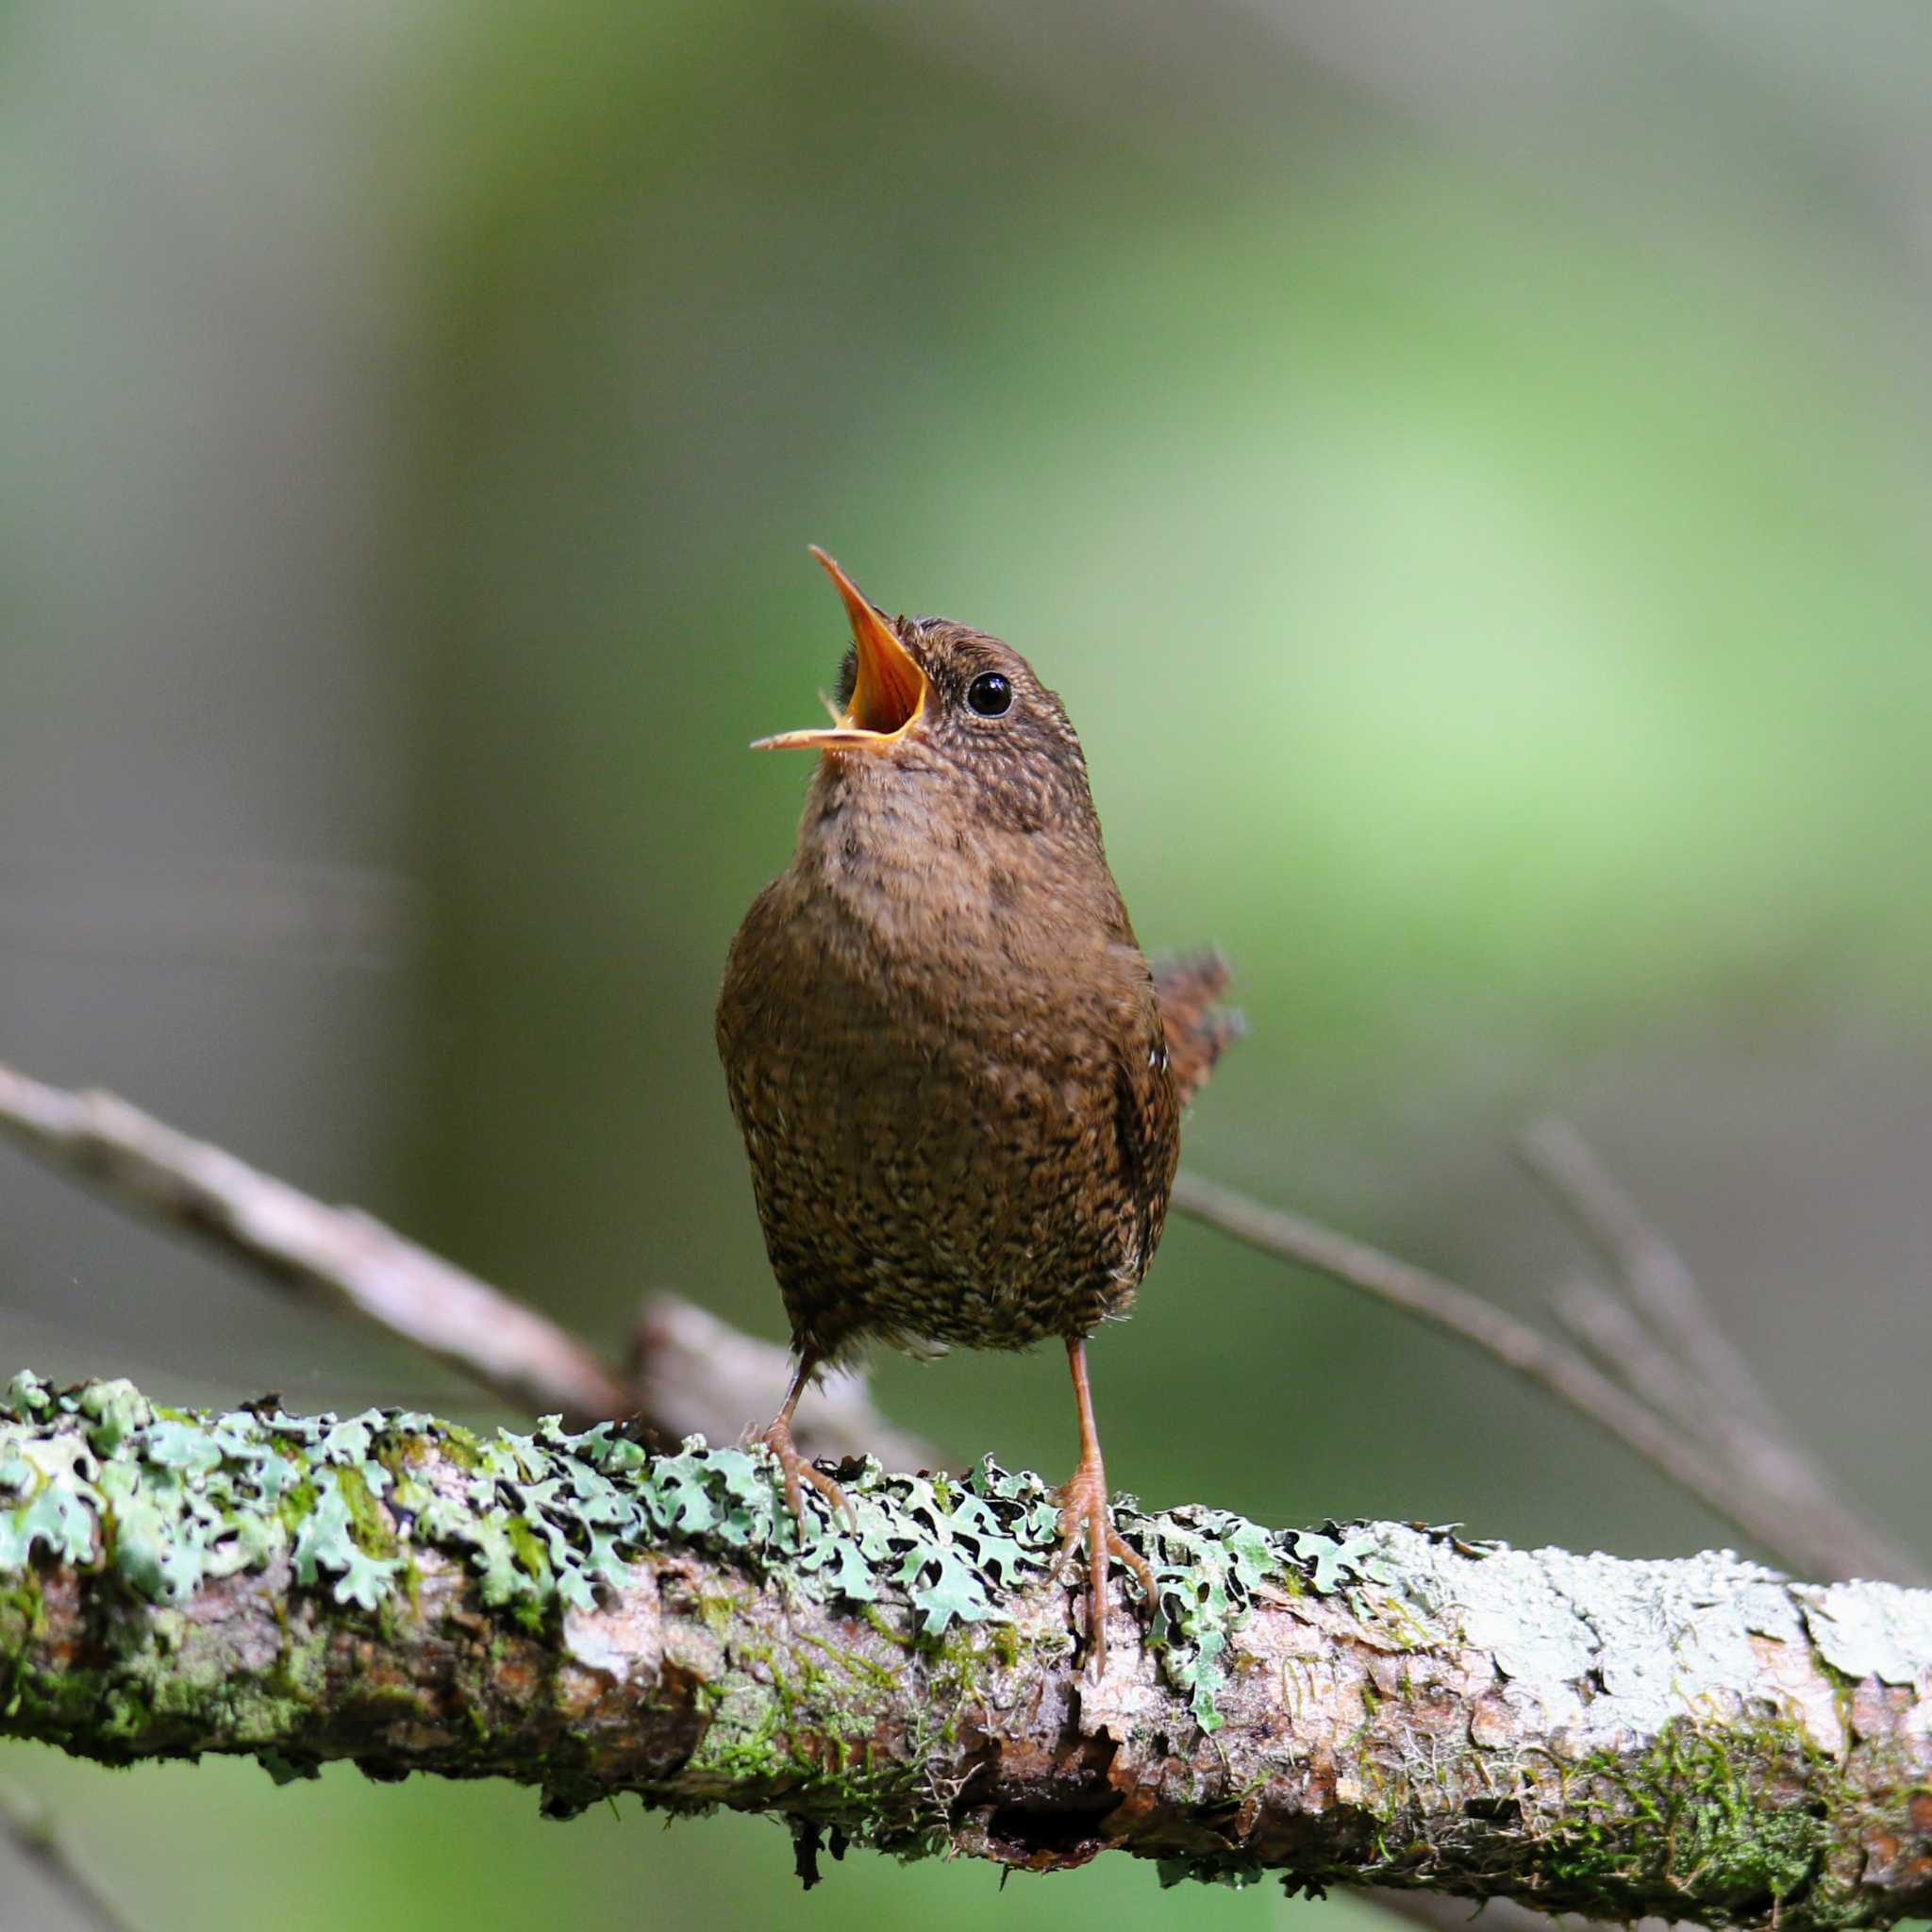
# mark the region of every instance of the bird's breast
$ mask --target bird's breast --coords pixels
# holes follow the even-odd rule
[[[1125,1301],[1150,1256],[1173,1168],[1173,1095],[1152,983],[1114,895],[1051,890],[1034,855],[1001,853],[993,841],[849,837],[837,813],[808,823],[793,864],[756,903],[733,944],[719,1010],[719,1041],[751,1158],[769,1249],[801,1333],[885,1332],[1004,1347],[1087,1328]]]

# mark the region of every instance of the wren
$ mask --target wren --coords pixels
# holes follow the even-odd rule
[[[1177,1159],[1181,1108],[1238,1024],[1216,1002],[1227,975],[1211,954],[1150,972],[1107,861],[1080,744],[1058,699],[1008,644],[939,617],[887,619],[823,551],[812,551],[842,598],[852,633],[831,725],[762,739],[755,748],[819,751],[791,865],[757,897],[730,946],[717,1014],[717,1038],[771,1260],[790,1320],[795,1370],[779,1413],[759,1439],[774,1453],[802,1527],[804,1482],[851,1515],[839,1485],[795,1449],[791,1417],[813,1376],[875,1341],[922,1352],[951,1344],[1014,1350],[1057,1338],[1070,1356],[1079,1426],[1080,1462],[1059,1494],[1063,1557],[1088,1542],[1088,1658],[1105,1671],[1108,1561],[1124,1563],[1150,1609],[1156,1593],[1149,1565],[1114,1532],[1083,1348],[1099,1323],[1126,1313],[1159,1241]]]

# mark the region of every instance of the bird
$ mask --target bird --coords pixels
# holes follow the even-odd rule
[[[834,1477],[802,1457],[791,1437],[795,1405],[818,1373],[847,1365],[875,1341],[925,1355],[954,1344],[1008,1351],[1058,1341],[1070,1362],[1080,1441],[1075,1473],[1057,1492],[1061,1561],[1087,1543],[1087,1661],[1104,1674],[1108,1562],[1124,1565],[1148,1614],[1157,1601],[1153,1572],[1114,1528],[1084,1348],[1101,1323],[1125,1315],[1160,1239],[1178,1156],[1181,1109],[1240,1024],[1220,1001],[1229,972],[1215,952],[1149,967],[1108,864],[1080,742],[1059,699],[1009,644],[967,625],[935,617],[887,617],[822,549],[810,550],[843,603],[851,633],[827,725],[763,737],[753,749],[818,752],[791,864],[755,900],[729,947],[716,1015],[717,1041],[769,1257],[791,1327],[792,1375],[777,1416],[757,1438],[774,1455],[803,1535],[807,1483],[849,1519],[852,1507]]]

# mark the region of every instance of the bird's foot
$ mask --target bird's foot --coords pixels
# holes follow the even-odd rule
[[[1073,1477],[1058,1490],[1061,1559],[1070,1557],[1084,1538],[1087,1544],[1089,1666],[1095,1678],[1105,1676],[1107,1666],[1107,1584],[1109,1561],[1119,1560],[1134,1577],[1143,1598],[1143,1614],[1152,1615],[1158,1600],[1153,1571],[1144,1557],[1125,1543],[1113,1526],[1103,1466],[1097,1453],[1084,1457]]]
[[[808,1482],[843,1519],[848,1528],[858,1533],[856,1510],[839,1484],[804,1457],[795,1444],[788,1416],[782,1415],[754,1440],[773,1452],[780,1465],[786,1501],[794,1517],[802,1544],[807,1533],[803,1485]]]

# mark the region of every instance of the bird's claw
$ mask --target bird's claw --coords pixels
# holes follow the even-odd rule
[[[858,1524],[855,1507],[839,1484],[800,1453],[788,1424],[782,1417],[754,1439],[772,1452],[780,1465],[786,1502],[793,1516],[802,1544],[807,1534],[803,1484],[809,1483],[835,1511],[842,1515],[847,1528],[857,1535]]]
[[[1152,1568],[1141,1555],[1125,1543],[1113,1525],[1103,1471],[1098,1462],[1084,1460],[1073,1477],[1058,1492],[1061,1539],[1058,1556],[1063,1560],[1071,1557],[1083,1540],[1087,1542],[1089,1664],[1094,1677],[1104,1677],[1107,1668],[1107,1583],[1109,1562],[1117,1560],[1131,1574],[1140,1589],[1145,1612],[1151,1613],[1158,1599]]]

